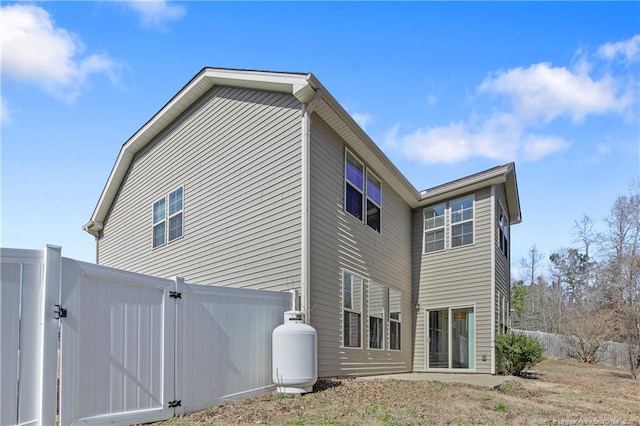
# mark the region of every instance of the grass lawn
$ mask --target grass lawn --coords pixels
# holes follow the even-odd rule
[[[274,392],[213,408],[209,410],[175,418],[160,425],[234,424],[305,425],[401,425],[446,424],[620,425],[640,425],[640,380],[633,380],[625,370],[602,366],[594,366],[563,360],[547,360],[536,366],[536,378],[530,379],[517,378],[495,390],[459,384],[381,380],[362,381],[349,378],[320,379],[313,393],[299,397],[280,395]]]

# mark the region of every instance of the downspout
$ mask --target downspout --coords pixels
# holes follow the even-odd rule
[[[301,310],[306,313],[306,323],[310,325],[311,301],[310,291],[311,287],[310,280],[310,225],[310,171],[311,167],[310,160],[311,122],[310,117],[321,94],[321,90],[316,90],[314,97],[309,103],[302,103],[302,136],[301,165],[301,263]]]

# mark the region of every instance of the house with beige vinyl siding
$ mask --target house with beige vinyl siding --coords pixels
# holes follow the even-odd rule
[[[318,375],[361,375],[414,371],[495,372],[494,336],[509,320],[509,227],[521,220],[514,165],[508,164],[419,193],[312,74],[204,68],[123,145],[89,222],[82,227],[96,238],[98,264],[164,277],[183,276],[187,281],[214,285],[299,292],[300,307],[318,333]]]

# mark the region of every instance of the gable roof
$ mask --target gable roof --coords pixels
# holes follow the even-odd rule
[[[149,120],[124,143],[121,149],[89,222],[82,228],[93,235],[102,230],[107,216],[136,154],[140,151],[216,85],[278,92],[293,95],[303,104],[307,104],[316,99],[314,111],[342,138],[346,141],[352,151],[356,154],[375,171],[377,176],[389,185],[413,208],[424,204],[424,194],[433,190],[418,192],[415,188],[345,110],[325,88],[312,73],[277,72],[205,67],[198,73]],[[516,187],[515,194],[518,214],[511,217],[519,217],[519,205]],[[515,174],[513,180],[515,185]]]
[[[465,177],[425,190],[420,192],[420,205],[429,205],[486,187],[490,185],[501,184],[505,185],[507,207],[511,225],[520,223],[522,219],[515,170],[515,164],[512,162],[507,164],[499,166]]]

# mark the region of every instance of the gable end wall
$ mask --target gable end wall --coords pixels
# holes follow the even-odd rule
[[[99,241],[99,264],[163,277],[182,276],[188,281],[214,285],[282,290],[300,287],[301,196],[301,105],[293,96],[270,92],[222,87],[215,87],[134,159],[105,223],[103,236]],[[184,186],[184,237],[160,247],[152,248],[152,203],[179,186]]]

